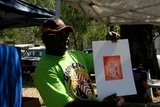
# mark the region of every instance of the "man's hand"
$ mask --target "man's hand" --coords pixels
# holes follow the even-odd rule
[[[116,94],[113,94],[103,99],[103,101],[101,103],[102,107],[107,107],[105,106],[109,107],[113,107],[120,106],[122,105],[124,101],[123,97],[117,97]]]
[[[119,100],[116,106],[122,106],[124,102],[124,98],[123,97],[119,97]]]
[[[106,36],[106,40],[111,40],[113,42],[117,42],[117,41],[121,36],[117,33],[113,31],[109,31],[111,32],[108,32]]]

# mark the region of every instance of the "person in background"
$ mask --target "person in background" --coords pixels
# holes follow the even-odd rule
[[[125,100],[125,101],[129,102],[142,103],[148,103],[152,102],[152,100],[146,92],[146,89],[149,88],[148,85],[147,81],[148,77],[148,71],[150,70],[150,66],[149,66],[148,62],[143,62],[145,63],[140,63],[139,66],[132,69],[133,71],[133,75],[134,79],[137,92],[137,94],[135,95],[133,95],[125,97],[124,96]]]
[[[93,90],[91,81],[88,74],[89,73],[94,71],[93,56],[93,54],[89,54],[79,51],[68,51],[69,39],[69,33],[74,31],[72,27],[72,26],[65,25],[63,21],[61,19],[57,18],[50,18],[45,21],[44,22],[42,28],[42,40],[45,45],[46,49],[46,53],[42,56],[36,67],[36,69],[34,75],[34,82],[35,86],[38,90],[46,105],[46,107],[113,107],[120,106],[122,105],[124,101],[123,97],[117,97],[115,93],[109,96],[107,96],[102,100],[104,101],[98,101],[95,95]],[[115,42],[118,38],[116,37],[116,33],[111,33],[113,37],[113,39]]]

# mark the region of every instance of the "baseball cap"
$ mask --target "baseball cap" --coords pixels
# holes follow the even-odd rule
[[[48,31],[54,32],[58,32],[65,29],[66,30],[69,32],[73,32],[75,30],[71,27],[73,26],[65,25],[65,24],[61,19],[57,18],[47,18],[49,19],[45,20],[42,26],[42,32],[44,33]]]

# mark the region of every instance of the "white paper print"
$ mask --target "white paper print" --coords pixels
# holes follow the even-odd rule
[[[119,42],[113,43],[110,41],[93,41],[92,44],[94,59],[95,73],[97,90],[98,94],[98,99],[101,100],[107,96],[108,96],[114,93],[117,93],[117,97],[118,96],[132,95],[137,93],[136,90],[134,81],[133,76],[131,62],[130,57],[130,53],[128,41],[127,39],[123,39],[119,40],[117,41]]]

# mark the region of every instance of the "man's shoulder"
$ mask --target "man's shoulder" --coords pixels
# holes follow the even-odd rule
[[[142,69],[137,67],[138,68],[132,68],[133,71],[142,71]]]
[[[147,73],[147,71],[141,68],[134,68],[132,69],[134,74],[135,73],[142,75],[146,75]]]
[[[70,54],[87,54],[87,53],[80,51],[66,51]]]
[[[143,74],[147,72],[145,71],[141,68],[137,68],[139,67],[131,69],[133,70],[133,73]]]
[[[86,53],[82,51],[68,51],[68,54],[71,56],[77,57],[75,56],[80,57],[93,57],[93,54],[89,53],[91,54]]]

